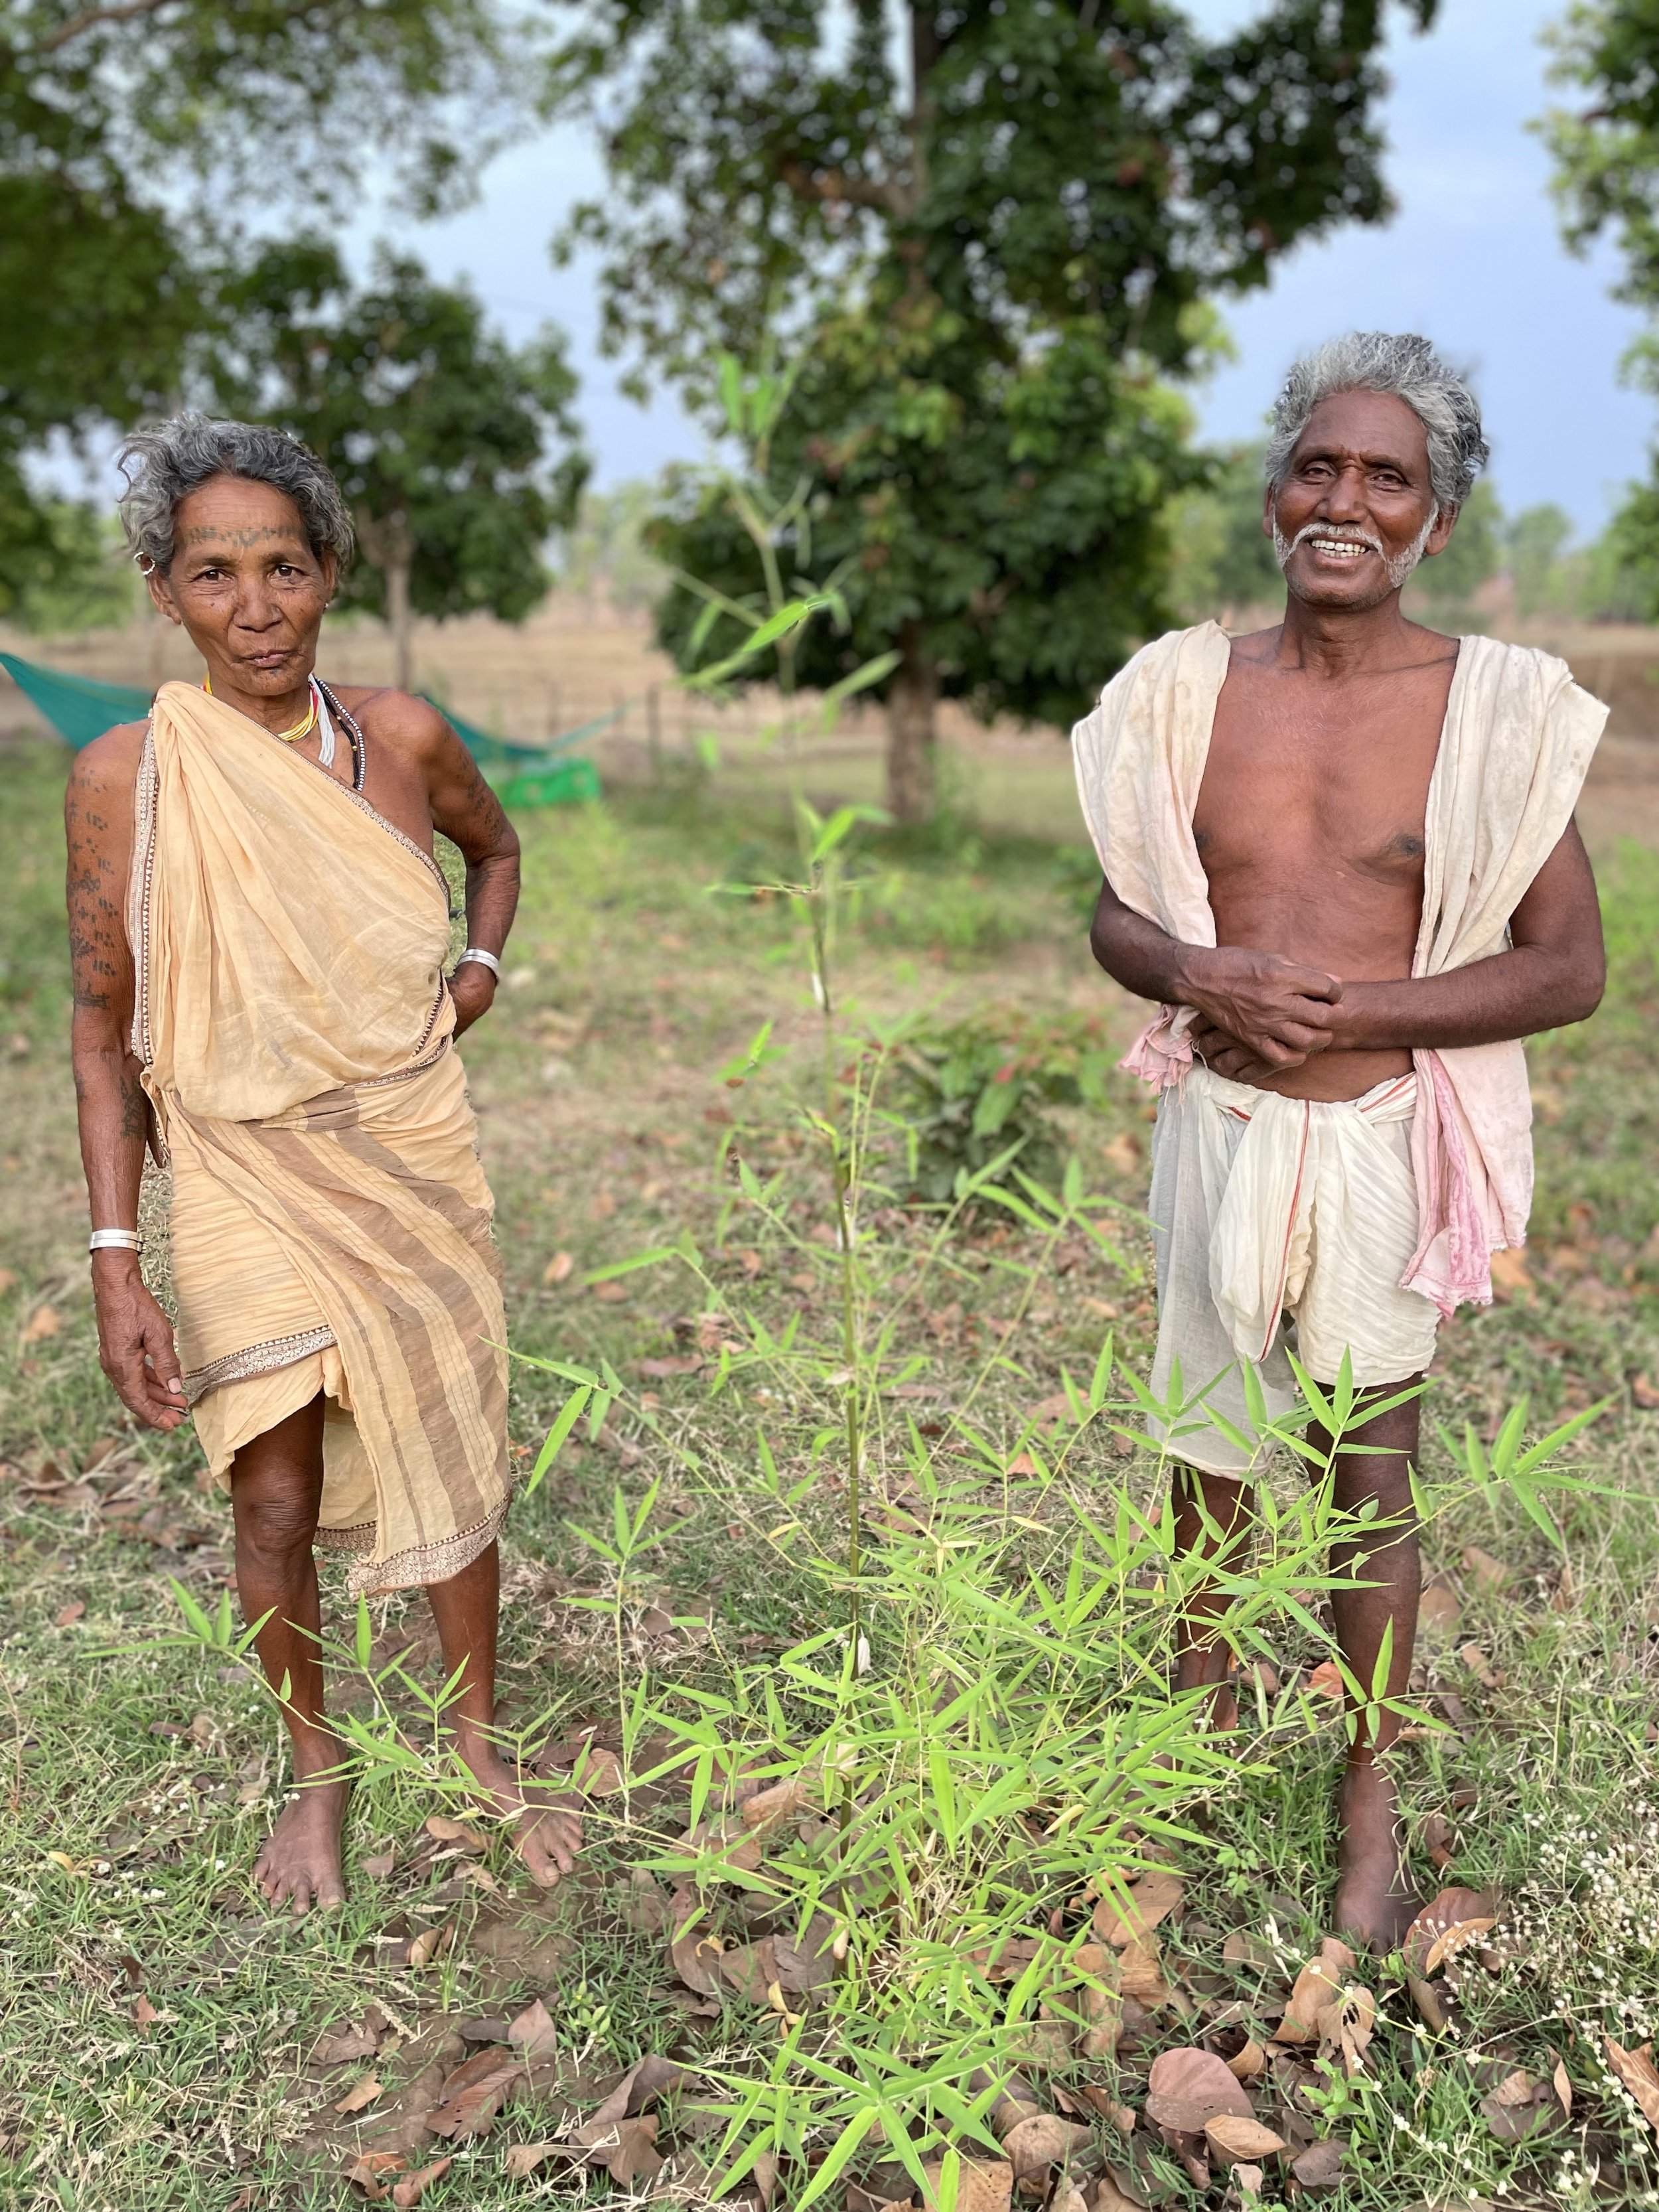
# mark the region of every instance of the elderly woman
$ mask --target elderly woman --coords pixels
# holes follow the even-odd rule
[[[206,666],[203,685],[164,684],[148,722],[115,728],[79,755],[67,794],[74,1066],[92,1223],[91,1265],[104,1370],[136,1417],[165,1431],[192,1414],[204,1453],[233,1499],[238,1593],[291,1734],[295,1789],[255,1869],[266,1897],[301,1911],[341,1899],[342,1750],[324,1710],[315,1545],[347,1554],[354,1592],[427,1587],[451,1679],[455,1745],[487,1803],[508,1819],[531,1873],[549,1882],[569,1868],[579,1831],[568,1808],[521,1784],[493,1737],[498,1532],[508,1502],[504,1316],[490,1211],[456,1041],[489,1007],[518,894],[518,840],[461,742],[434,708],[398,690],[329,688],[314,673],[320,622],[352,545],[349,515],[330,472],[301,444],[274,429],[184,416],[129,441],[122,520],[158,611],[186,630]],[[137,1222],[145,1142],[172,1169],[171,1240],[178,1338],[142,1278]],[[433,849],[441,830],[466,856],[467,949],[447,975],[448,894]]]

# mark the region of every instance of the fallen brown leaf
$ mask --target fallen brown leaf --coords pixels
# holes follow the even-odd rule
[[[1273,1947],[1265,1940],[1240,1929],[1230,1932],[1224,1940],[1222,1956],[1224,1962],[1234,1964],[1246,1964],[1267,1970],[1273,1969],[1278,1964],[1278,1954]]]
[[[1092,2138],[1088,2126],[1049,2114],[1037,2114],[1017,2123],[1001,2139],[1004,2151],[1012,2168],[1014,2180],[1017,2184],[1028,2176],[1040,2173],[1082,2153]]]
[[[538,1997],[509,2022],[508,2043],[525,2059],[553,2056],[559,2047],[555,2024],[544,2000]]]
[[[392,2185],[391,2201],[397,2212],[410,2212],[410,2209],[416,2206],[428,2186],[447,2173],[453,2163],[451,2156],[443,2156],[427,2166],[410,2173]]]
[[[1347,2146],[1341,2138],[1330,2138],[1316,2142],[1291,2160],[1291,2172],[1305,2191],[1322,2193],[1339,2186],[1342,2165]]]
[[[1169,2003],[1171,1994],[1162,1972],[1160,1948],[1156,1936],[1127,1943],[1118,1951],[1120,1994],[1153,2011]]]
[[[360,2079],[335,2105],[334,2109],[342,2115],[349,2115],[362,2110],[383,2094],[383,2083],[372,2071]]]
[[[522,2180],[531,2178],[549,2158],[561,2150],[562,2147],[556,2142],[513,2145],[507,2149],[504,2159],[505,2170],[511,2179]]]
[[[1499,1687],[1498,1679],[1483,1650],[1476,1644],[1468,1643],[1460,1648],[1458,1656],[1483,1687],[1490,1691]]]
[[[454,1930],[453,1923],[443,1923],[411,1938],[409,1944],[407,1962],[412,1967],[419,1968],[428,1966],[447,1949],[453,1938]]]
[[[1253,2120],[1254,2110],[1243,2086],[1218,2056],[1192,2045],[1164,2051],[1152,2063],[1145,2108],[1149,2118],[1182,2134],[1200,2135],[1211,2120],[1224,2114]]]
[[[64,1605],[54,1618],[53,1626],[60,1629],[74,1624],[83,1617],[87,1609],[84,1601],[74,1600]]]
[[[790,1934],[777,1934],[771,1939],[780,1987],[791,1994],[803,1995],[829,1984],[840,1971],[833,1949],[837,1932],[835,1922],[826,1913],[816,1912],[798,1941]]]
[[[994,2162],[964,2157],[960,2160],[956,2203],[957,2212],[1009,2212],[1012,2197],[1013,2175],[1012,2166],[1003,2161]],[[924,2165],[925,2185],[921,2197],[927,2212],[933,2212],[942,2201],[939,2193],[944,2161],[927,2161]]]
[[[1512,1571],[1505,1563],[1484,1549],[1472,1545],[1464,1548],[1462,1556],[1462,1565],[1478,1589],[1492,1593],[1502,1590],[1512,1579]]]
[[[1461,1606],[1455,1590],[1442,1577],[1434,1577],[1425,1584],[1419,1598],[1419,1625],[1439,1635],[1449,1636],[1455,1627],[1461,1614]]]
[[[1146,2212],[1141,2201],[1126,2193],[1118,2185],[1109,2170],[1097,2178],[1091,2189],[1091,2212]]]
[[[1257,2079],[1266,2069],[1267,2054],[1262,2046],[1253,2039],[1248,2037],[1241,2050],[1225,2062],[1229,2070],[1243,2084]]]
[[[313,2063],[327,2066],[350,2063],[374,2057],[379,2047],[380,2031],[374,2025],[368,2014],[362,2022],[330,2030],[320,2037],[312,2054]]]
[[[443,2081],[439,2103],[427,2117],[427,2125],[433,2133],[452,2140],[483,2133],[493,2122],[508,2093],[524,2074],[518,2053],[496,2045],[484,2049],[451,2072]]]
[[[544,1269],[542,1279],[544,1286],[552,1287],[564,1282],[574,1271],[574,1262],[573,1255],[565,1249],[556,1253]]]
[[[1653,2063],[1651,2043],[1646,2043],[1635,2051],[1626,2050],[1610,2036],[1604,2037],[1604,2048],[1609,2066],[1618,2080],[1635,2100],[1650,2125],[1659,2134],[1659,2075]]]
[[[426,1832],[438,1842],[457,1845],[469,1853],[482,1855],[489,1850],[488,1839],[476,1828],[464,1822],[440,1814],[429,1817],[424,1824]]]
[[[21,1342],[27,1346],[57,1336],[64,1326],[63,1317],[55,1307],[46,1304],[37,1309],[21,1331]]]
[[[132,2016],[134,2024],[142,2031],[145,2031],[160,2019],[161,2014],[141,1990],[137,1998]]]
[[[363,1856],[359,1863],[362,1870],[370,1880],[383,1881],[390,1877],[396,1866],[396,1852],[394,1845],[382,1854]]]
[[[1408,1972],[1426,1982],[1451,1957],[1466,1944],[1497,1924],[1490,1899],[1483,1893],[1456,1887],[1443,1889],[1413,1920],[1401,1947]]]
[[[1552,2074],[1552,2085],[1560,2106],[1564,2118],[1571,2119],[1573,2102],[1573,2092],[1571,2081],[1562,2061],[1558,2060]]]
[[[1353,1953],[1336,1938],[1325,1938],[1318,1957],[1300,1970],[1284,2015],[1272,2039],[1276,2044],[1294,2044],[1317,2040],[1322,2033],[1322,2015],[1339,2000],[1342,1974],[1353,1972],[1357,1963]]]
[[[1185,1892],[1182,1878],[1171,1869],[1156,1867],[1141,1875],[1130,1888],[1102,1895],[1094,1907],[1094,1932],[1101,1941],[1117,1948],[1141,1940],[1179,1905]]]
[[[1490,1270],[1494,1296],[1498,1304],[1530,1291],[1534,1286],[1524,1251],[1517,1247],[1492,1251],[1490,1261]]]
[[[1364,2058],[1374,2033],[1376,2006],[1373,1993],[1362,1986],[1345,1988],[1336,2006],[1325,2015],[1325,2034],[1340,2055],[1345,2072],[1351,2077],[1364,2070]]]
[[[1435,1988],[1417,1976],[1408,1974],[1407,1979],[1407,1990],[1419,2017],[1434,2034],[1445,2033],[1450,2023],[1449,2016]]]
[[[1345,1687],[1340,1667],[1334,1660],[1326,1660],[1316,1666],[1310,1672],[1305,1686],[1308,1691],[1316,1695],[1340,1698],[1344,1694]]]
[[[622,2118],[606,2121],[592,2120],[569,2134],[568,2143],[581,2149],[592,2163],[602,2164],[618,2184],[626,2188],[654,2178],[665,2161],[655,2148],[659,2121],[653,2113],[634,2118]]]
[[[1143,1156],[1141,1142],[1134,1132],[1127,1130],[1119,1133],[1102,1147],[1102,1158],[1116,1173],[1127,1176],[1134,1173],[1139,1166]]]
[[[343,2174],[347,2185],[370,2203],[386,2201],[390,2178],[407,2171],[407,2158],[400,2153],[384,2149],[367,2151],[356,2158]]]
[[[1256,2162],[1287,2148],[1285,2139],[1254,2118],[1224,2113],[1206,2123],[1204,2132],[1212,2152],[1231,2163]]]

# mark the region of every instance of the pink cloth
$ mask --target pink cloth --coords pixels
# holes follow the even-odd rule
[[[1539,650],[1472,635],[1462,640],[1428,798],[1424,904],[1412,975],[1432,975],[1504,951],[1510,915],[1567,827],[1608,709],[1575,685],[1565,663]],[[1231,645],[1212,622],[1163,637],[1141,650],[1103,690],[1098,706],[1073,729],[1073,755],[1082,807],[1105,874],[1121,900],[1184,943],[1213,947],[1216,930],[1191,824]],[[1491,1252],[1524,1242],[1532,1191],[1531,1109],[1523,1047],[1517,1042],[1413,1054],[1419,1089],[1412,1143],[1419,1206],[1419,1243],[1401,1285],[1432,1298],[1444,1316],[1465,1301],[1491,1302]],[[1121,1066],[1156,1088],[1179,1082],[1191,1063],[1191,1008],[1164,1006],[1139,1033]]]

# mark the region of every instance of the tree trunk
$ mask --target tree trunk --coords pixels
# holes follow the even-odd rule
[[[401,544],[389,556],[385,567],[387,617],[392,647],[394,687],[405,692],[415,689],[412,647],[412,617],[410,586],[412,562],[408,546]]]
[[[360,507],[354,517],[359,544],[366,559],[383,574],[386,594],[386,617],[392,653],[394,687],[406,691],[414,690],[410,581],[415,544],[406,514],[400,512],[376,517]]]
[[[902,658],[890,681],[886,701],[889,732],[887,762],[887,806],[896,823],[913,825],[926,823],[933,817],[935,800],[935,712],[939,694],[938,667],[927,648],[921,624],[909,620],[902,626],[899,643]]]

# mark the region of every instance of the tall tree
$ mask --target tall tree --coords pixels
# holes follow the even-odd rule
[[[1386,0],[1281,0],[1232,39],[1206,41],[1181,8],[1151,0],[957,0],[951,5],[811,0],[591,0],[557,60],[554,99],[602,123],[611,168],[607,194],[579,210],[562,243],[602,250],[606,339],[698,397],[718,349],[752,358],[771,319],[799,335],[813,358],[795,393],[799,462],[814,469],[819,523],[848,544],[855,575],[885,571],[854,613],[854,660],[899,650],[890,686],[890,795],[902,814],[926,808],[933,700],[948,692],[1030,714],[1073,708],[1159,606],[1156,510],[1181,473],[1152,483],[1178,451],[1174,420],[1149,397],[1148,372],[1189,372],[1207,344],[1206,294],[1262,283],[1275,257],[1302,238],[1387,212],[1375,118]],[[1060,574],[1099,580],[1094,623],[1046,623],[1043,600]],[[1132,462],[1150,407],[1157,423],[1137,484]],[[1066,459],[1090,482],[1079,498],[1066,497]],[[1426,25],[1436,0],[1408,0],[1406,13]],[[994,511],[1000,483],[1021,512]]]
[[[570,410],[576,384],[556,332],[516,349],[487,327],[480,304],[466,288],[434,283],[416,261],[381,252],[370,285],[356,289],[334,248],[315,241],[266,249],[227,295],[236,331],[235,363],[217,368],[221,401],[289,427],[331,465],[352,507],[363,559],[346,578],[343,596],[386,617],[392,635],[397,683],[411,689],[413,615],[443,617],[484,609],[519,620],[543,598],[550,579],[544,558],[548,538],[574,520],[588,467]]]
[[[1583,106],[1555,108],[1545,119],[1545,135],[1555,162],[1554,185],[1567,244],[1579,252],[1609,234],[1624,258],[1625,273],[1613,295],[1644,310],[1650,326],[1628,349],[1624,366],[1630,380],[1659,393],[1659,0],[1577,0],[1555,33],[1554,80],[1582,95]],[[1628,611],[1659,617],[1659,454],[1650,454],[1649,481],[1632,487],[1607,533]]]
[[[368,160],[389,155],[416,205],[430,209],[464,193],[480,159],[528,108],[523,70],[535,28],[499,0],[0,0],[0,605],[4,605],[10,547],[52,539],[55,513],[33,495],[20,459],[56,432],[77,437],[167,404],[183,387],[194,342],[214,322],[217,272],[237,256],[242,210],[287,203],[344,205]]]

